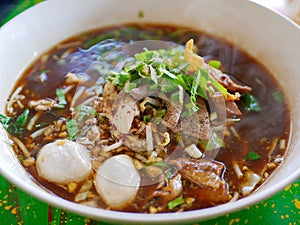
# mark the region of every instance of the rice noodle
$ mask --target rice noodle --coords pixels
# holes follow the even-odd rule
[[[138,153],[135,153],[135,158],[143,162],[149,161],[144,157],[144,156]]]
[[[43,127],[45,128],[42,128],[38,130],[37,130],[30,135],[30,137],[32,137],[34,139],[38,137],[43,134],[46,129],[48,129],[48,127]]]
[[[246,172],[245,177],[246,178],[245,182],[241,185],[242,187],[242,194],[245,196],[250,194],[254,189],[256,185],[260,182],[261,178],[259,175],[250,170]]]
[[[146,127],[145,123],[140,123],[140,126],[138,130],[134,132],[136,133],[134,134],[138,134],[137,135],[141,133],[145,128]]]
[[[83,87],[81,87],[76,91],[75,95],[74,95],[70,105],[70,111],[74,111],[75,105],[78,100],[85,90],[87,88]]]
[[[68,85],[64,90],[64,94],[68,93],[68,92],[74,88],[74,85]]]
[[[268,155],[270,158],[273,154],[275,149],[276,149],[278,142],[279,138],[274,138],[271,143],[270,146],[269,153],[268,151]]]
[[[39,110],[30,120],[28,123],[26,128],[30,131],[32,130],[36,123],[38,121],[42,114]]]
[[[6,109],[9,114],[12,114],[14,110],[12,105],[14,105],[12,104],[16,101],[17,97],[23,89],[22,85],[21,87],[20,85],[11,96],[7,104]]]
[[[241,140],[241,138],[237,132],[234,127],[230,127],[230,129],[231,131],[238,140]]]
[[[106,152],[108,152],[118,148],[122,145],[122,142],[120,141],[118,142],[117,142],[111,145],[107,146],[103,146],[103,150]]]
[[[232,198],[231,198],[229,202],[235,202],[237,199],[238,201],[239,195],[240,194],[236,191],[235,191]]]
[[[238,118],[229,118],[225,120],[227,121],[225,122],[238,122],[242,119]]]
[[[154,146],[153,148],[153,139],[151,125],[146,125],[146,137],[147,147],[147,151],[149,151],[153,150]]]
[[[17,138],[16,137],[12,137],[13,140],[18,146],[23,153],[23,155],[26,157],[24,158],[28,158],[31,157],[30,153],[26,147],[22,142],[23,141],[21,141]]]
[[[286,149],[286,140],[285,139],[281,139],[279,142],[279,148],[282,150]]]
[[[232,162],[233,168],[239,180],[240,179],[243,177],[243,174],[237,162],[238,161],[234,161]]]
[[[16,102],[19,107],[19,108],[23,109],[25,107],[20,100],[17,100]]]
[[[81,105],[87,105],[91,103],[96,100],[97,96],[93,96],[93,97],[86,99],[83,103],[82,101]]]

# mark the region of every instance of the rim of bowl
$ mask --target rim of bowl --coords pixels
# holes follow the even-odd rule
[[[11,171],[7,171],[0,167],[1,174],[10,182],[27,193],[44,202],[59,208],[81,215],[90,217],[94,219],[109,222],[126,223],[130,222],[135,224],[140,223],[149,224],[156,223],[165,224],[176,223],[201,221],[214,218],[220,216],[236,211],[255,204],[264,200],[274,195],[296,180],[300,177],[300,168],[280,182],[266,190],[254,194],[256,198],[252,198],[251,195],[234,202],[227,203],[209,208],[202,209],[177,213],[144,214],[138,213],[132,213],[106,210],[82,205],[78,208],[78,203],[74,203],[50,194],[38,186],[34,189],[32,185],[23,182],[18,176],[14,175]],[[11,24],[14,21],[19,19],[19,15],[32,13],[32,12],[55,2],[54,0],[51,0],[42,2],[26,10],[18,15],[10,21],[9,21],[0,28],[0,31]],[[256,5],[256,7],[262,8],[267,12],[272,12],[273,16],[278,16],[285,20],[287,26],[297,27],[300,32],[300,27],[293,21],[287,17],[250,0],[243,3]]]

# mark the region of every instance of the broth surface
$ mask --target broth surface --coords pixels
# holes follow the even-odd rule
[[[107,65],[99,63],[99,57],[107,57],[110,66],[126,60],[114,49],[119,49],[122,43],[144,40],[163,40],[183,45],[192,38],[197,49],[197,54],[203,57],[206,62],[213,60],[222,62],[220,68],[224,73],[232,75],[234,81],[240,84],[244,84],[252,88],[251,96],[255,98],[260,107],[258,111],[246,109],[242,101],[237,102],[241,115],[231,117],[233,122],[224,133],[223,145],[216,150],[202,151],[206,158],[224,165],[224,171],[220,176],[228,186],[228,200],[243,197],[245,188],[252,188],[250,192],[258,188],[280,164],[282,160],[289,142],[290,128],[290,115],[281,89],[272,75],[255,60],[236,47],[224,41],[188,28],[146,24],[144,25],[131,24],[122,26],[106,28],[84,33],[59,44],[42,56],[28,68],[16,84],[13,92],[23,87],[17,96],[24,96],[13,102],[11,111],[7,111],[8,116],[16,118],[22,114],[25,109],[29,109],[29,120],[38,114],[36,122],[30,130],[25,129],[12,135],[19,139],[26,147],[31,157],[26,156],[18,144],[15,145],[15,150],[26,169],[36,181],[52,193],[72,201],[97,207],[110,209],[91,182],[85,198],[81,199],[77,196],[82,186],[89,186],[85,180],[76,183],[73,190],[70,184],[58,185],[39,176],[35,162],[38,153],[43,146],[56,140],[71,138],[67,128],[67,121],[74,119],[74,108],[92,97],[102,97],[106,77],[111,69]],[[129,204],[116,210],[135,212],[148,212],[152,213],[199,209],[225,203],[222,201],[207,199],[205,195],[211,195],[210,190],[198,186],[190,180],[182,178],[183,186],[181,194],[175,199],[182,197],[182,203],[170,208],[170,204],[175,198],[165,197],[164,193],[158,191],[158,184],[162,181],[157,177],[148,177],[149,162],[142,161],[143,169],[138,170],[141,177],[141,184],[133,201]],[[54,107],[40,111],[31,106],[32,102],[44,99],[51,101],[58,99],[57,89],[69,88],[65,81],[68,74],[76,74],[85,81],[69,89],[65,94],[66,102],[63,107]],[[98,168],[105,160],[113,155],[126,154],[138,161],[137,153],[132,153],[127,149],[112,153],[100,150],[96,153],[92,146],[85,144],[90,151],[93,161],[93,168]],[[170,131],[171,142],[166,147],[162,156],[167,157],[173,154],[180,144],[174,133]],[[104,139],[110,139],[109,145],[114,143],[109,129],[105,124],[105,118],[100,119],[95,124],[108,133],[101,134]],[[159,168],[166,174],[171,172],[173,180],[177,176],[175,172],[176,164],[168,163],[169,168],[165,169],[164,165],[150,164]],[[254,174],[261,177],[254,186],[247,179]],[[89,120],[94,120],[93,116],[88,115],[82,128],[84,129]],[[84,90],[72,106],[74,97],[80,92],[82,86]],[[36,135],[42,128],[43,134]],[[94,106],[92,101],[88,106]],[[179,157],[186,157],[185,153]],[[166,193],[171,191],[163,189]]]

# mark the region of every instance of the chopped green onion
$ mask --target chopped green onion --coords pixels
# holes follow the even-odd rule
[[[144,122],[146,123],[150,121],[152,117],[150,116],[152,115],[147,115],[143,117]]]
[[[171,210],[180,205],[184,203],[184,200],[182,196],[180,196],[178,197],[172,201],[171,200],[168,204],[168,209]]]
[[[217,60],[210,60],[208,63],[209,65],[217,69],[219,69],[221,66],[221,62]]]
[[[66,99],[65,98],[65,89],[61,88],[57,88],[59,89],[56,89],[56,95],[58,99],[58,107],[60,108],[64,108],[67,103]]]
[[[79,112],[77,119],[78,121],[83,122],[86,117],[93,117],[97,115],[97,111],[93,108],[95,107],[84,105],[79,105],[74,109]]]
[[[275,91],[275,93],[274,91],[272,95],[275,101],[280,103],[284,101],[284,98],[281,92],[279,91]]]
[[[166,113],[166,109],[163,109],[155,111],[154,116],[157,117],[163,117]]]
[[[69,139],[71,140],[75,140],[76,134],[77,134],[79,130],[78,129],[78,125],[76,121],[77,120],[72,119],[71,120],[67,120],[66,123],[67,131],[69,135]]]
[[[135,88],[136,88],[137,84],[135,83],[125,83],[125,87],[123,88],[125,88],[125,92],[128,93],[130,93],[130,91]]]
[[[149,89],[150,90],[155,90],[160,86],[158,84],[154,84],[150,86]]]
[[[139,53],[135,55],[136,60],[140,62],[143,62],[148,61],[152,59],[154,55],[154,51],[146,51]]]
[[[261,158],[261,156],[255,152],[253,151],[252,151],[248,152],[248,153],[245,157],[246,160],[250,160],[251,161],[256,160]]]

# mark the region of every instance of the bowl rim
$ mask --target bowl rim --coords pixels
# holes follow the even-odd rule
[[[44,202],[52,205],[56,207],[99,220],[103,221],[125,223],[123,222],[151,224],[152,223],[167,223],[165,224],[196,221],[209,219],[230,213],[255,204],[264,200],[272,196],[300,177],[300,168],[290,175],[287,178],[268,189],[269,190],[256,193],[256,198],[251,198],[251,195],[243,198],[237,201],[224,204],[209,208],[178,213],[143,214],[137,213],[132,213],[112,211],[84,206],[78,207],[78,204],[59,198],[47,193],[41,188],[32,189],[32,185],[25,183],[18,177],[9,171],[7,171],[0,167],[0,173],[9,181],[25,192]],[[42,2],[28,9],[9,21],[0,28],[0,31],[11,25],[15,20],[19,20],[19,15],[30,14],[31,12],[40,8],[46,8],[48,3],[49,4],[56,1],[51,0]],[[270,12],[286,21],[287,26],[291,26],[296,27],[300,32],[300,27],[295,22],[283,15],[270,9],[268,9],[252,1],[247,1],[248,3],[243,4],[252,4],[264,9],[266,12]]]

